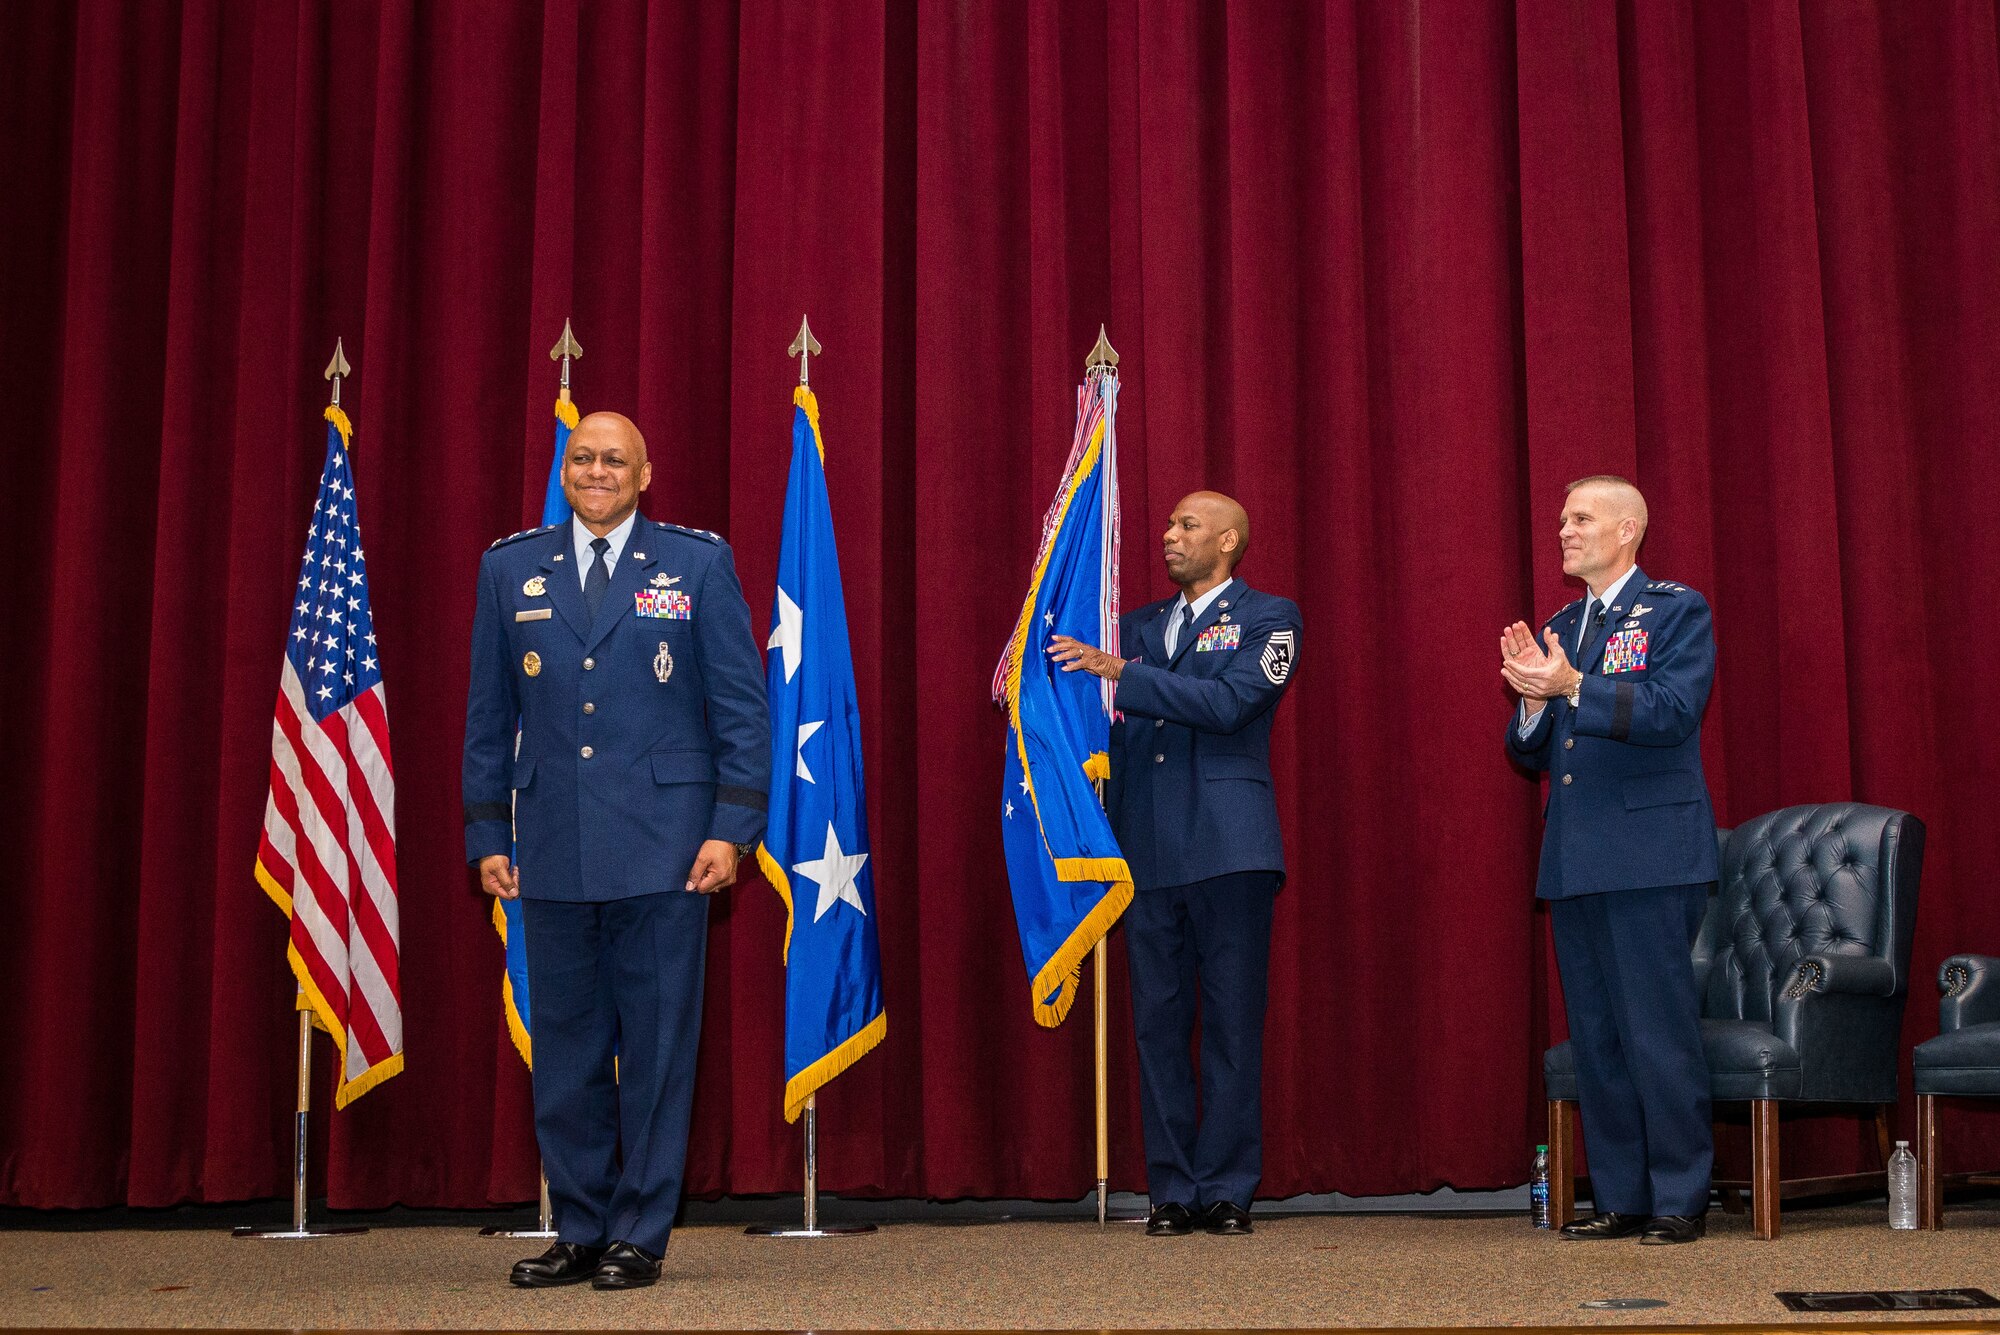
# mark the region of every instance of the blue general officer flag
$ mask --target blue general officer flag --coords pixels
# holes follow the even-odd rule
[[[1005,857],[1036,1021],[1049,1028],[1061,1023],[1076,997],[1082,962],[1133,899],[1133,880],[1092,781],[1109,777],[1110,685],[1087,673],[1063,673],[1045,653],[1051,637],[1061,634],[1117,652],[1117,492],[1114,428],[1117,381],[1108,375],[1093,375],[1079,391],[1079,413],[1071,457],[1048,517],[1030,586],[1002,665],[998,697],[1009,717],[1001,811]]]
[[[532,1068],[532,1053],[529,985],[523,915],[519,900],[495,899],[493,922],[505,948],[505,972],[503,976],[503,1000],[510,1034],[523,1060]],[[561,484],[563,462],[568,439],[580,419],[574,403],[559,399],[554,408],[556,420],[553,455],[546,487],[541,524],[545,526],[569,522],[572,512]]]
[[[772,763],[767,831],[758,851],[759,867],[787,904],[786,965],[785,1116],[795,1121],[812,1094],[882,1041],[886,1026],[868,836],[858,701],[827,485],[816,397],[802,385],[795,390],[792,450],[767,663],[767,694],[771,719]]]

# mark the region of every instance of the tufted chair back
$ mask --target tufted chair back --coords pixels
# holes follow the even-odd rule
[[[1701,937],[1713,956],[1707,960],[1704,1017],[1773,1024],[1785,993],[1816,984],[1814,957],[1869,956],[1889,965],[1886,996],[1905,997],[1923,845],[1923,825],[1907,813],[1857,802],[1788,807],[1762,815],[1722,835],[1720,888]]]

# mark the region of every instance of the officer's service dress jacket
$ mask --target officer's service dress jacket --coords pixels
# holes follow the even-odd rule
[[[1179,597],[1148,604],[1120,618],[1120,647],[1127,661],[1116,686],[1115,704],[1123,719],[1113,724],[1107,807],[1137,887],[1184,885],[1239,872],[1274,871],[1283,879],[1285,865],[1268,753],[1273,713],[1291,678],[1299,647],[1301,615],[1292,600],[1256,590],[1233,578],[1179,636],[1170,656],[1165,631]]]
[[[1583,677],[1577,707],[1562,697],[1549,701],[1524,738],[1518,709],[1509,714],[1505,745],[1519,764],[1551,775],[1537,895],[1550,900],[1603,892],[1711,882],[1719,876],[1714,816],[1701,765],[1700,722],[1715,674],[1716,652],[1710,609],[1702,595],[1676,582],[1650,580],[1636,568],[1578,653],[1576,645],[1588,598],[1569,604],[1548,621]]]
[[[587,611],[568,522],[504,538],[484,554],[479,574],[462,779],[467,860],[510,852],[512,813],[522,898],[596,902],[680,890],[703,841],[751,842],[762,836],[767,808],[769,733],[762,669],[729,546],[713,534],[640,517],[631,531],[595,618]]]

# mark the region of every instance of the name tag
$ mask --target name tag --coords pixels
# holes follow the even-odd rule
[[[551,608],[544,607],[516,612],[514,618],[515,622],[526,622],[544,620],[552,617],[553,613]]]
[[[674,589],[646,589],[635,593],[635,615],[642,618],[692,620],[692,602],[690,593]]]
[[[1647,666],[1648,632],[1642,629],[1619,632],[1610,637],[1606,646],[1603,671],[1606,675],[1643,669]]]
[[[1227,625],[1216,625],[1202,632],[1196,641],[1195,652],[1204,652],[1230,650],[1240,647],[1241,637],[1241,624],[1232,623]]]

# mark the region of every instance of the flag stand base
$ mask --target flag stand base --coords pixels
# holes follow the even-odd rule
[[[538,1225],[532,1229],[511,1229],[495,1225],[482,1228],[477,1232],[479,1237],[524,1240],[556,1241],[560,1235],[553,1227],[551,1206],[546,1176],[544,1172],[540,1177],[540,1207]]]
[[[808,1239],[869,1234],[878,1231],[874,1223],[821,1225],[818,1216],[817,1165],[817,1122],[816,1095],[808,1095],[803,1112],[803,1200],[804,1214],[802,1226],[758,1225],[744,1229],[747,1236],[775,1238]]]
[[[770,1225],[751,1226],[745,1229],[745,1234],[749,1236],[779,1238],[818,1238],[872,1233],[877,1231],[877,1225],[870,1223],[856,1224],[828,1225],[812,1228],[798,1228]]]
[[[368,1233],[366,1226],[337,1226],[313,1229],[306,1226],[308,1129],[312,1040],[312,1020],[310,1011],[301,1008],[297,1013],[298,1027],[297,1071],[295,1111],[295,1140],[292,1225],[287,1230],[239,1226],[231,1231],[231,1237],[273,1240],[305,1240]]]

